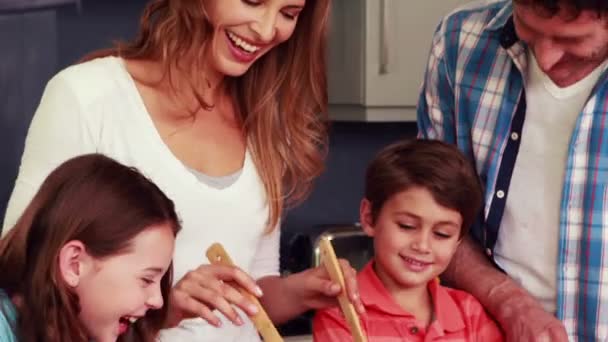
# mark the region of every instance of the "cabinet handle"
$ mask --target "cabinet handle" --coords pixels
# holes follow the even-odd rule
[[[379,74],[389,74],[389,51],[390,53],[388,36],[389,26],[389,12],[387,8],[387,2],[390,0],[380,0],[380,61]]]

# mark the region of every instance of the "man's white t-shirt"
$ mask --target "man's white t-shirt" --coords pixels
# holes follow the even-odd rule
[[[494,251],[495,261],[514,279],[539,300],[548,312],[555,313],[557,293],[557,265],[561,200],[568,150],[577,119],[595,84],[606,67],[606,63],[601,65],[583,79],[572,85],[565,88],[559,88],[539,67],[532,53],[528,53],[528,72],[526,80],[526,114],[522,133],[520,145],[509,189],[506,205]]]

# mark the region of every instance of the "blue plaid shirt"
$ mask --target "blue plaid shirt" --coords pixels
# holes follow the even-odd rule
[[[524,81],[527,70],[527,47],[516,35],[512,19],[512,6],[510,0],[459,9],[444,19],[435,33],[418,109],[419,136],[423,138],[439,139],[456,144],[474,163],[485,189],[485,205],[482,217],[473,228],[474,234],[491,257],[496,242],[520,141],[526,111]],[[578,117],[570,142],[562,193],[559,235],[559,253],[557,263],[558,291],[557,316],[564,324],[571,341],[608,341],[608,86],[608,74],[603,73]]]

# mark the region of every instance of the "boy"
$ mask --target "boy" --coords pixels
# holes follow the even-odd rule
[[[416,140],[396,143],[383,149],[369,165],[366,176],[365,196],[360,205],[360,219],[363,230],[374,239],[375,258],[358,274],[360,294],[367,313],[361,317],[362,326],[370,341],[503,341],[502,333],[475,298],[465,292],[440,286],[437,278],[447,267],[462,238],[468,231],[481,205],[482,194],[473,168],[456,147],[439,141]],[[352,341],[350,330],[338,307],[318,312],[313,323],[314,341]]]

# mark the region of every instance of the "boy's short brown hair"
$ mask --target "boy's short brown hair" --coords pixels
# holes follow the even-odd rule
[[[447,208],[455,210],[461,214],[463,222],[460,237],[465,235],[475,220],[481,206],[482,194],[478,178],[473,166],[455,146],[436,140],[407,140],[395,143],[386,147],[379,152],[367,168],[365,186],[365,198],[371,202],[373,220],[376,220],[385,202],[394,195],[415,186],[427,189],[437,203]]]

